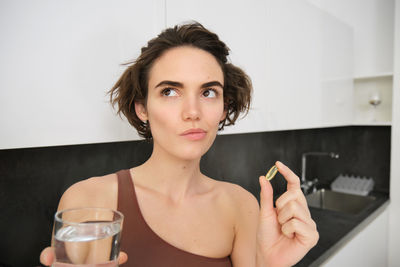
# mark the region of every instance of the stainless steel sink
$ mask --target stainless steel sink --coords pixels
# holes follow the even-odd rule
[[[331,191],[331,190],[321,189],[317,191],[308,195],[306,195],[306,199],[309,206],[312,207],[328,210],[338,211],[347,213],[356,214],[360,212],[370,205],[375,199],[375,197],[369,196],[362,196]]]

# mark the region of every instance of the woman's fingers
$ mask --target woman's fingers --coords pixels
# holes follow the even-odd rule
[[[316,226],[314,222],[310,223],[306,223],[298,219],[294,218],[293,218],[282,225],[281,230],[283,234],[289,238],[294,238],[295,236],[297,240],[305,247],[310,248],[316,245],[317,242],[319,238],[319,234],[316,230]]]
[[[46,247],[41,253],[40,257],[40,261],[43,265],[48,266],[49,266],[54,263],[53,262],[55,258],[54,248],[52,247]]]
[[[281,162],[277,161],[275,165],[278,167],[278,171],[283,175],[287,182],[287,191],[281,196],[279,198],[276,202],[276,206],[278,210],[284,206],[290,201],[294,201],[293,200],[297,201],[306,208],[308,209],[308,207],[307,202],[303,193],[300,186],[300,180],[298,176],[285,165]]]
[[[125,263],[128,259],[128,257],[126,253],[124,252],[120,252],[119,255],[119,265],[121,265]]]
[[[281,231],[286,237],[291,239],[296,238],[304,247],[309,248],[313,247],[317,242],[319,238],[316,225],[312,218],[309,210],[306,204],[304,204],[301,197],[299,197],[299,193],[287,191],[280,200],[279,207],[277,206],[277,215],[278,221],[281,226]]]
[[[279,197],[275,204],[279,223],[281,226],[281,230],[284,235],[289,238],[293,238],[296,237],[305,247],[311,247],[315,245],[319,238],[319,237],[316,225],[311,216],[306,199],[300,187],[300,178],[281,162],[277,161],[276,164],[279,172],[283,175],[287,182],[287,191]]]
[[[281,162],[279,161],[278,160],[275,164],[275,166],[277,166],[279,173],[281,173],[287,182],[287,190],[296,189],[300,189],[300,180],[299,178],[294,172]]]
[[[260,202],[261,210],[266,211],[267,211],[268,214],[274,211],[273,200],[273,189],[270,183],[270,182],[265,179],[265,176],[260,176],[259,178],[260,188],[261,186],[260,197]]]
[[[288,203],[292,201],[296,201],[297,202],[304,208],[308,210],[308,205],[305,197],[302,191],[298,189],[293,189],[287,191],[278,198],[275,204],[278,211],[282,209]]]
[[[43,265],[48,266],[49,266],[52,264],[53,264],[55,257],[54,248],[52,247],[46,247],[41,253],[40,257],[40,261]],[[119,265],[121,265],[127,262],[128,258],[127,254],[124,252],[120,252],[119,257]]]
[[[310,213],[308,209],[306,209],[296,201],[289,201],[284,207],[279,210],[278,211],[278,220],[281,225],[282,225],[288,221],[293,218],[295,218],[306,223],[311,223],[312,219]]]

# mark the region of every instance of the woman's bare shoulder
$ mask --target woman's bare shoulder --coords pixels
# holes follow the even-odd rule
[[[234,205],[234,207],[242,209],[242,207],[246,209],[259,209],[258,201],[254,195],[245,189],[240,185],[228,182],[215,180],[216,187],[219,192],[226,200],[229,204]]]
[[[70,208],[89,207],[95,207],[116,208],[117,202],[118,189],[118,185],[115,173],[102,176],[94,177],[83,180],[76,183],[70,186],[64,193],[61,198],[59,203],[58,210]]]

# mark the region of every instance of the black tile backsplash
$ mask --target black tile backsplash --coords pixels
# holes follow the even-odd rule
[[[145,161],[151,153],[152,145],[143,141],[124,142],[51,147],[0,150],[0,229],[2,229],[2,238],[0,242],[0,266],[32,266],[39,265],[39,252],[49,244],[51,235],[53,216],[62,193],[72,184],[82,179],[114,172],[120,169],[133,167]],[[328,157],[309,157],[307,162],[307,177],[318,178],[322,183],[327,185],[340,173],[374,177],[376,190],[389,193],[390,147],[390,126],[350,126],[341,127],[257,133],[218,136],[213,146],[201,161],[201,167],[204,173],[214,178],[237,183],[251,192],[258,198],[259,190],[258,179],[259,175],[264,175],[277,159],[282,161],[300,176],[301,168],[301,153],[309,151],[332,151],[340,154],[340,158],[336,160]],[[284,192],[286,184],[282,177],[272,180],[276,196]]]
[[[265,175],[276,160],[280,160],[289,167],[300,177],[301,173],[301,159],[302,153],[311,151],[326,152],[335,152],[339,154],[338,160],[327,157],[308,156],[306,173],[308,178],[318,178],[321,185],[328,186],[340,173],[361,176],[373,177],[375,181],[375,190],[389,193],[390,152],[390,138],[391,126],[351,126],[341,127],[271,132],[218,136],[213,146],[203,159],[201,165],[204,172],[210,176],[240,184],[257,196],[259,191],[258,179],[259,175]],[[284,179],[273,179],[272,183],[277,195],[283,193],[286,187]]]

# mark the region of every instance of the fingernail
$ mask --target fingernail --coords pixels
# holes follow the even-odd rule
[[[277,161],[277,164],[281,164],[283,166],[287,166],[280,161]]]

